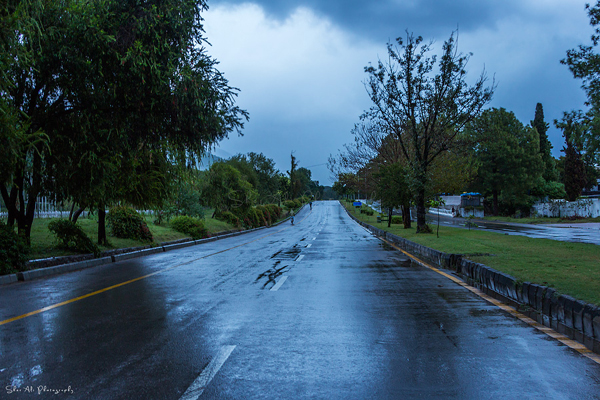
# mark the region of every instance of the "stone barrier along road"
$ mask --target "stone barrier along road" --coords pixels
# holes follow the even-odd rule
[[[551,328],[564,335],[581,343],[594,352],[600,354],[600,309],[594,305],[577,300],[567,295],[559,294],[554,289],[528,282],[520,282],[512,276],[498,271],[485,265],[462,258],[462,254],[450,254],[438,251],[408,240],[363,222],[348,213],[351,218],[377,236],[394,243],[409,253],[418,256],[427,262],[439,267],[455,271],[464,278],[470,284],[490,295],[518,307],[519,311],[540,323]]]

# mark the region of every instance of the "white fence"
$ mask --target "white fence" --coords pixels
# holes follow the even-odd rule
[[[63,207],[52,202],[46,197],[40,197],[36,202],[34,218],[68,218],[71,211],[65,211]],[[7,218],[8,214],[7,210],[4,204],[0,200],[0,218]],[[87,211],[85,211],[79,216],[84,217],[87,215]],[[25,201],[27,202],[27,198]]]
[[[591,218],[600,216],[600,198],[589,198],[587,199],[580,199],[574,202],[570,202],[563,200],[552,200],[548,202],[541,203],[537,203],[532,206],[532,214],[542,217],[559,217],[559,218],[576,216],[581,217]]]

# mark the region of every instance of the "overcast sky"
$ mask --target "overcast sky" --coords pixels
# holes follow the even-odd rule
[[[549,134],[555,156],[559,156],[563,145],[562,133],[554,127],[552,121],[561,117],[563,111],[584,108],[585,94],[566,66],[559,64],[568,49],[590,44],[591,28],[584,7],[586,1],[570,0],[259,0],[253,1],[209,0],[210,10],[204,14],[206,35],[212,45],[207,51],[220,62],[219,69],[240,92],[237,103],[251,114],[241,138],[234,134],[220,144],[216,153],[222,157],[238,153],[261,152],[273,159],[282,173],[289,169],[290,152],[294,151],[302,167],[309,167],[315,180],[327,186],[332,183],[326,164],[328,156],[353,140],[350,131],[363,111],[371,107],[363,84],[367,77],[363,67],[387,57],[386,44],[408,31],[435,41],[438,48],[458,27],[460,52],[473,54],[468,66],[469,77],[474,79],[485,69],[490,77],[495,77],[497,88],[490,107],[503,107],[512,112],[526,125],[533,119],[536,103],[543,103],[546,121],[552,125]]]

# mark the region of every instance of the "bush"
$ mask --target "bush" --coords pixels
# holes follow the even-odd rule
[[[228,210],[217,215],[216,218],[222,221],[224,221],[228,223],[237,227],[239,227],[241,224],[240,218]]]
[[[310,201],[310,197],[309,197],[305,195],[304,195],[299,198],[299,199],[301,203],[308,203]]]
[[[402,224],[402,217],[398,216],[392,216],[391,223],[394,224]]]
[[[300,208],[302,206],[302,202],[299,198],[294,200],[293,200],[295,204],[295,207],[293,208]]]
[[[100,253],[100,249],[86,234],[79,225],[71,221],[64,219],[58,219],[52,221],[48,224],[48,228],[56,237],[58,248],[74,251],[80,253],[92,253],[97,257]]]
[[[282,208],[275,204],[269,204],[265,206],[269,209],[269,210],[273,222],[280,218],[282,213]]]
[[[110,209],[107,218],[108,224],[114,237],[121,238],[127,238],[145,241],[152,241],[153,237],[142,216],[136,211],[133,208],[124,206],[117,206]]]
[[[14,230],[6,225],[0,220],[0,275],[14,273],[24,269],[26,260],[24,255],[27,251],[27,248],[24,243]]]
[[[204,226],[203,221],[198,218],[191,217],[187,216],[178,216],[171,219],[170,226],[175,230],[182,233],[189,235],[194,239],[199,239],[204,238],[209,236],[207,230]]]
[[[296,202],[292,200],[287,200],[285,201],[284,202],[284,206],[289,210],[291,210],[298,207],[296,204]]]
[[[373,216],[374,214],[374,210],[370,209],[369,209],[365,211],[365,214],[369,216]]]

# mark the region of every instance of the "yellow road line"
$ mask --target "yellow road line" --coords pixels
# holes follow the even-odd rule
[[[600,355],[594,353],[587,348],[582,344],[563,335],[546,326],[540,324],[536,321],[519,312],[512,307],[484,293],[478,289],[469,285],[461,279],[446,273],[432,266],[409,253],[390,242],[384,239],[378,238],[402,253],[403,253],[420,265],[432,270],[460,285],[489,302],[493,304],[517,318],[558,341],[582,354],[586,357],[600,364]]]
[[[58,303],[15,317],[0,321],[0,325],[2,325],[54,309],[78,301],[88,298],[113,289],[159,274],[163,273],[188,264],[219,254],[226,252],[239,247],[247,245],[280,232],[281,232],[291,228],[287,227],[271,233],[248,242],[244,243],[216,252],[167,268],[133,279],[98,290],[75,298]],[[303,219],[298,222],[298,224],[305,220],[312,212],[311,210]]]

